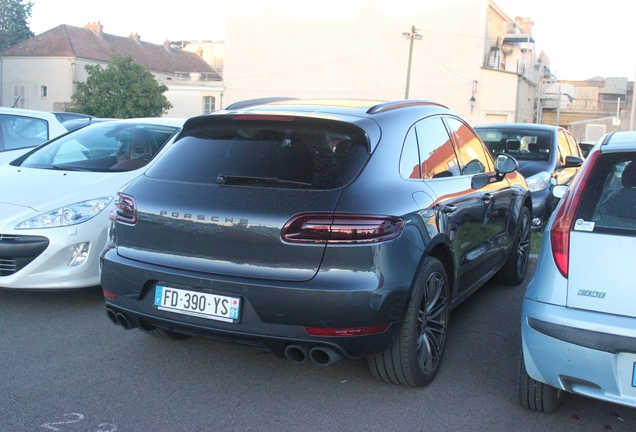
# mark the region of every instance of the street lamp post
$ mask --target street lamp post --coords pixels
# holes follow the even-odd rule
[[[409,39],[410,44],[408,62],[406,83],[405,94],[405,99],[408,99],[409,95],[410,80],[412,59],[413,47],[413,43],[415,39],[420,40],[422,39],[422,35],[417,33],[418,29],[413,25],[410,33],[406,32],[402,32],[402,37]]]

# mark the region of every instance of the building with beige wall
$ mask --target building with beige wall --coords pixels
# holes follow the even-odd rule
[[[168,43],[159,45],[143,42],[138,34],[132,34],[127,37],[116,36],[104,32],[100,22],[86,24],[84,28],[62,25],[13,46],[0,53],[0,105],[46,111],[65,111],[71,102],[71,97],[75,90],[74,82],[85,82],[87,78],[86,65],[99,65],[106,68],[113,52],[125,57],[130,56],[134,62],[148,70],[158,82],[169,88],[164,94],[173,106],[167,117],[189,117],[218,109],[224,88],[220,75],[197,54],[174,48]]]
[[[307,98],[355,98],[389,100],[403,99],[405,95],[410,45],[412,49],[409,99],[429,99],[444,103],[474,124],[499,121],[534,121],[536,90],[540,76],[548,65],[547,57],[538,58],[534,51],[534,41],[531,34],[532,22],[528,19],[514,19],[505,14],[496,4],[487,0],[407,1],[363,0],[308,2],[262,0],[250,3],[251,8],[235,7],[227,16],[223,79],[225,87],[224,105],[244,99],[275,96]],[[403,33],[410,33],[414,25],[418,38],[403,38]]]

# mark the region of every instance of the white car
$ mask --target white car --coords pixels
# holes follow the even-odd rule
[[[44,142],[66,133],[67,129],[60,123],[54,114],[47,112],[10,108],[0,108],[0,165],[5,164],[20,156],[30,149]]]
[[[0,245],[0,288],[47,290],[83,288],[100,285],[99,255],[105,244],[110,223],[109,214],[114,207],[117,190],[145,171],[155,158],[166,149],[172,138],[185,122],[181,119],[152,118],[124,120],[96,124],[75,131],[51,141],[0,167]]]

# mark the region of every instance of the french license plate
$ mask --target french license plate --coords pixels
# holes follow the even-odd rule
[[[156,285],[155,289],[154,304],[158,309],[192,316],[214,320],[229,322],[234,322],[239,319],[240,298],[230,297],[192,291],[170,287]]]

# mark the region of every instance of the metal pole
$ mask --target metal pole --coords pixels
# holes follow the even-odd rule
[[[562,95],[561,90],[561,86],[559,86],[558,89],[557,109],[556,116],[556,124],[557,128],[559,126],[560,118],[560,113],[561,97]]]
[[[413,24],[412,28],[410,36],[409,35],[410,43],[407,73],[405,93],[405,99],[408,99],[409,95],[410,80],[411,70],[412,57],[413,49],[413,45],[415,33],[415,28]]]
[[[535,124],[541,124],[541,119],[542,111],[541,113],[542,104],[541,93],[542,91],[543,77],[540,77],[538,85],[538,91],[537,108],[537,112]]]

